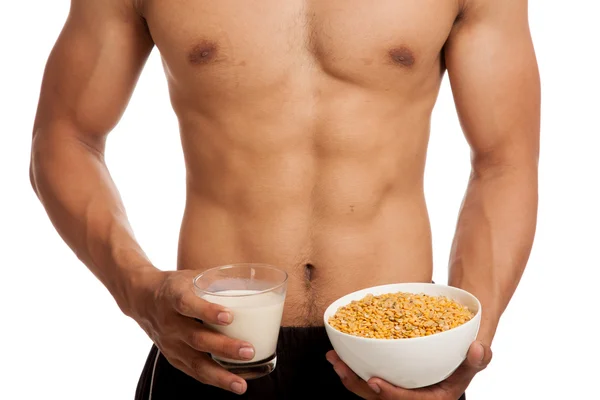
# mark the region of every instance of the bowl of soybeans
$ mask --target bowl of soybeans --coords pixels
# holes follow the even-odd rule
[[[361,378],[366,381],[373,377],[382,379],[396,386],[408,389],[421,388],[439,383],[451,375],[465,360],[470,345],[477,337],[481,319],[481,304],[475,296],[464,290],[446,285],[430,283],[400,283],[367,288],[345,295],[329,305],[324,314],[324,324],[331,343],[340,358]]]

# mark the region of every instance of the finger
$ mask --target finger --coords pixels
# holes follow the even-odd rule
[[[377,393],[372,390],[367,383],[355,374],[339,357],[334,351],[329,351],[326,356],[327,360],[333,365],[334,370],[341,380],[344,386],[350,391],[365,399],[377,399]]]
[[[471,344],[467,353],[467,357],[461,366],[449,377],[438,385],[441,388],[453,394],[461,395],[477,373],[485,369],[492,359],[492,352],[490,347],[478,341]]]
[[[216,356],[233,359],[246,360],[250,360],[255,356],[255,351],[252,344],[247,342],[232,338],[201,326],[201,325],[188,320],[182,334],[182,338],[185,343],[192,348],[197,351],[210,353]]]
[[[486,345],[479,341],[476,341],[470,345],[467,355],[466,364],[469,368],[473,370],[474,374],[486,368],[490,362],[492,358],[492,351],[490,347]]]
[[[397,387],[379,378],[371,378],[368,382],[369,387],[375,392],[379,394],[379,398],[383,400],[434,400],[435,396],[433,392],[416,389],[410,389],[412,390]]]
[[[449,380],[458,382],[462,382],[465,387],[469,384],[476,374],[480,372],[486,368],[492,359],[492,352],[490,347],[479,341],[475,341],[470,345],[466,359]]]
[[[173,297],[173,307],[181,315],[192,318],[196,318],[209,323],[220,325],[229,325],[233,320],[233,313],[227,308],[217,304],[209,302],[197,296],[191,292],[184,291]]]
[[[247,384],[245,380],[234,374],[227,371],[221,367],[207,354],[197,354],[181,365],[181,370],[199,381],[205,384],[213,386],[239,394],[243,394],[247,389]]]
[[[326,359],[333,365],[339,361],[340,361],[340,359],[336,352],[333,350],[332,350],[326,353]]]

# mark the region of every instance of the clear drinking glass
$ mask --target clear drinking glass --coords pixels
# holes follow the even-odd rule
[[[210,269],[205,271],[194,278],[194,288],[196,295],[209,302],[219,304],[231,310],[233,317],[233,322],[226,326],[207,324],[213,329],[229,337],[249,342],[254,346],[255,356],[252,360],[243,361],[217,357],[212,354],[212,358],[224,368],[246,379],[255,379],[269,374],[275,369],[277,360],[276,349],[286,294],[288,274],[284,271],[270,265],[253,263],[227,265]]]

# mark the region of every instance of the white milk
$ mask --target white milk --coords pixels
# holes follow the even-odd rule
[[[233,322],[226,326],[209,324],[213,328],[229,337],[249,342],[255,347],[255,357],[248,361],[232,360],[224,358],[218,359],[232,363],[246,363],[264,360],[275,354],[277,342],[282,316],[285,298],[283,294],[269,292],[248,296],[242,296],[260,292],[253,290],[225,290],[218,293],[232,297],[215,296],[206,294],[201,297],[207,301],[223,305],[233,312]]]

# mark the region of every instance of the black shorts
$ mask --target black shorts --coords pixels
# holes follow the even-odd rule
[[[268,376],[248,381],[248,389],[244,395],[239,395],[201,383],[170,365],[163,355],[153,345],[136,389],[136,400],[197,400],[244,399],[275,400],[327,398],[339,400],[360,399],[345,388],[324,355],[332,348],[324,327],[311,327],[301,328],[283,327],[280,332],[277,347],[277,364],[275,370]],[[465,400],[463,395],[459,400]]]

